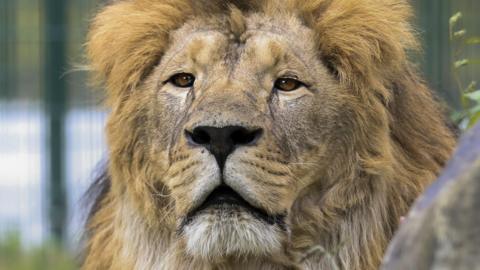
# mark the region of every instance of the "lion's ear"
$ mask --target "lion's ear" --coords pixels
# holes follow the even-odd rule
[[[407,54],[409,50],[416,50],[418,45],[409,21],[412,17],[411,6],[403,0],[334,0],[336,1],[326,0],[313,1],[314,5],[308,1],[296,0],[305,3],[306,7],[313,16],[313,27],[317,35],[317,41],[321,55],[328,66],[334,70],[340,80],[358,89],[368,86],[375,89],[382,89],[387,82],[401,67],[407,60]]]
[[[108,94],[109,103],[113,102],[137,87],[144,77],[149,74],[152,69],[159,61],[169,42],[169,32],[181,25],[188,16],[192,13],[192,9],[187,0],[170,0],[156,1],[139,0],[135,1],[117,1],[107,6],[94,18],[88,35],[87,52],[91,67],[98,81],[105,82]]]

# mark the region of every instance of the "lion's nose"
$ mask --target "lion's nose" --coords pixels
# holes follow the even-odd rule
[[[237,147],[244,146],[252,146],[260,138],[263,132],[262,129],[250,129],[240,126],[213,127],[209,126],[200,126],[190,131],[186,130],[185,134],[189,142],[195,145],[199,145],[204,147],[214,155],[218,164],[222,170],[227,158]]]

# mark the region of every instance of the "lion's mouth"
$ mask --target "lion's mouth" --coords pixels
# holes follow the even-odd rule
[[[285,218],[286,214],[279,214],[273,215],[269,214],[264,210],[254,206],[249,203],[239,194],[227,185],[221,185],[214,190],[205,200],[200,206],[190,211],[182,221],[179,229],[182,231],[184,227],[190,224],[196,216],[209,210],[215,210],[227,214],[232,214],[236,211],[244,211],[249,213],[255,218],[264,222],[270,225],[278,225],[282,230],[286,230]]]

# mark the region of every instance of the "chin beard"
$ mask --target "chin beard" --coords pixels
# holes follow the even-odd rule
[[[200,213],[193,218],[183,229],[183,235],[186,242],[186,252],[191,256],[205,260],[214,261],[227,257],[234,257],[238,258],[250,256],[262,257],[277,253],[283,250],[283,244],[287,231],[276,224],[270,224],[242,210],[236,211],[229,210],[209,209],[210,211],[206,213]]]

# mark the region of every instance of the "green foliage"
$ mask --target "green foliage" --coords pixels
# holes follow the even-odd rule
[[[449,26],[450,40],[452,44],[453,51],[452,56],[452,63],[453,75],[456,82],[461,100],[462,110],[454,113],[453,118],[463,130],[471,127],[480,120],[480,89],[479,89],[476,81],[470,81],[467,86],[462,80],[460,74],[465,67],[467,66],[480,64],[480,59],[470,59],[462,57],[465,46],[471,46],[480,45],[480,37],[468,37],[468,31],[461,26],[462,17],[464,17],[460,11],[451,17],[449,21]]]
[[[10,233],[4,237],[0,237],[0,270],[48,270],[70,270],[77,269],[77,267],[70,255],[66,251],[61,249],[59,246],[52,243],[47,243],[39,247],[28,249],[23,248],[21,242],[19,235],[14,233]]]

